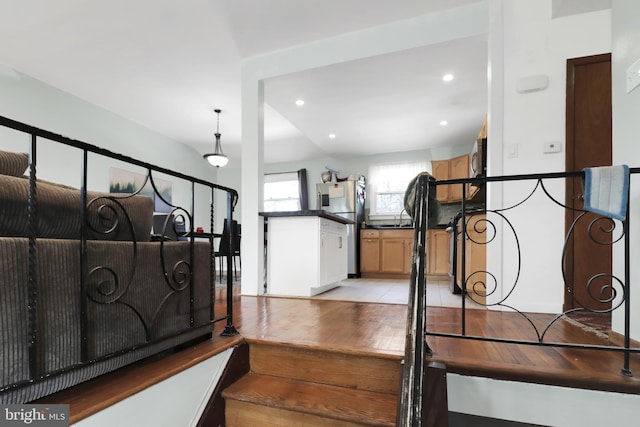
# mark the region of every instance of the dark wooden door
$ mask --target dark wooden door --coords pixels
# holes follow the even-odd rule
[[[612,163],[611,130],[611,54],[605,54],[594,56],[567,60],[566,171],[578,171],[586,167],[606,166]],[[564,261],[567,280],[565,292],[564,309],[566,310],[583,306],[596,310],[607,310],[612,304],[606,301],[610,296],[612,260],[611,246],[601,243],[611,240],[610,233],[606,232],[612,224],[609,220],[602,220],[588,232],[588,226],[597,216],[593,214],[587,214],[577,224],[567,243],[567,255]],[[567,205],[581,210],[584,205],[582,198],[582,186],[580,178],[567,181]],[[579,213],[567,210],[566,227],[567,231]],[[590,279],[597,275],[601,275],[590,284]]]

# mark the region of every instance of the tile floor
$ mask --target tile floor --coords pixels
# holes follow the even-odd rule
[[[355,278],[341,281],[338,287],[315,296],[311,299],[319,299],[343,301],[400,304],[408,304],[409,279],[371,279]],[[461,295],[451,293],[451,279],[437,279],[429,278],[427,282],[427,305],[434,306],[459,308],[461,304]],[[480,309],[486,308],[467,298],[466,308]],[[239,271],[238,279],[234,279],[234,295],[240,292],[241,275]],[[223,276],[223,280],[219,285],[219,289],[223,288],[226,282],[226,276]]]
[[[398,304],[407,304],[408,298],[409,280],[377,279],[358,279],[344,279],[338,287],[318,295],[312,298],[319,299]],[[451,293],[451,279],[437,280],[429,279],[427,283],[427,305],[447,307],[461,307],[461,295]],[[466,308],[485,308],[467,299]]]

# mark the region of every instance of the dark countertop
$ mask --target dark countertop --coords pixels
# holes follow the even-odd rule
[[[407,225],[400,226],[384,225],[383,225],[367,225],[362,229],[369,229],[390,230],[394,230],[413,229],[416,227]],[[444,229],[449,225],[447,224],[438,224],[435,226],[431,227],[431,229]]]
[[[401,226],[389,225],[369,225],[369,224],[364,227],[364,229],[414,229],[414,226],[406,225]]]
[[[344,224],[354,224],[354,221],[342,217],[327,211],[323,210],[301,210],[297,211],[268,212],[260,212],[259,215],[266,218],[273,217],[288,217],[311,216],[315,216],[335,221]]]

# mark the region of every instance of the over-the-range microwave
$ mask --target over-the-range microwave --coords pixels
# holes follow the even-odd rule
[[[482,177],[486,177],[487,151],[487,138],[477,139],[474,144],[472,150],[470,154],[469,169],[469,175],[471,178]]]
[[[469,177],[474,178],[487,175],[487,138],[477,139],[473,146],[469,159]]]

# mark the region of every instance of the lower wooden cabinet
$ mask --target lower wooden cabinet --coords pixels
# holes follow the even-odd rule
[[[450,271],[450,262],[449,258],[450,250],[450,234],[443,229],[434,229],[428,230],[427,239],[428,237],[427,248],[427,272],[429,275],[440,276],[448,276]]]
[[[409,278],[411,272],[413,257],[414,229],[362,229],[360,243],[360,269],[362,277],[368,278]],[[428,230],[427,241],[428,248],[427,271],[428,275],[448,276],[449,270],[449,234],[443,229]]]
[[[405,252],[404,267],[403,272],[410,276],[412,267],[413,259],[413,229],[411,234],[412,234],[411,240],[405,241]]]
[[[486,263],[486,235],[485,228],[482,224],[487,217],[483,214],[470,216],[467,221],[466,232],[464,235],[460,224],[458,227],[458,241],[456,273],[458,287],[462,290],[463,284],[466,284],[466,290],[470,295],[473,300],[481,304],[486,303],[486,288],[487,284]],[[464,276],[463,278],[462,259],[462,239],[465,239],[464,249],[465,253],[464,260]]]
[[[361,276],[367,278],[408,278],[411,272],[411,268],[413,245],[413,229],[361,229],[360,248],[360,252],[361,256],[360,265]]]
[[[366,229],[361,230],[360,247],[360,267],[361,275],[366,273],[379,272],[380,270],[380,238],[378,230],[371,230]]]
[[[387,273],[393,273],[406,275],[410,273],[412,254],[413,238],[391,237],[385,237],[380,240],[381,248],[381,271]]]

